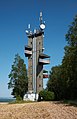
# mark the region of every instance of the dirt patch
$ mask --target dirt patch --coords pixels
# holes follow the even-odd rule
[[[58,104],[54,102],[36,102],[38,103],[34,103],[18,104],[0,104],[0,119],[77,119],[77,107],[65,105],[66,104]]]

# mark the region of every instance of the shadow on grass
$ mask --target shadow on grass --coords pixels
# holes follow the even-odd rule
[[[72,106],[77,107],[77,99],[76,101],[68,100],[65,100],[61,101],[54,101],[55,104],[64,104],[66,106]]]

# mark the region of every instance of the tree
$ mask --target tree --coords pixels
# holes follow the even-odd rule
[[[64,75],[64,80],[66,80],[67,84],[67,97],[73,99],[77,98],[77,17],[76,15],[72,23],[69,27],[69,29],[66,35],[66,39],[68,43],[68,44],[65,48],[65,55],[62,62],[63,71],[62,71]]]
[[[73,20],[73,21],[69,27],[69,29],[66,35],[66,38],[68,45],[72,47],[73,46],[77,46],[77,15],[76,15]]]
[[[65,49],[65,54],[62,61],[62,65],[53,67],[52,68],[50,72],[49,81],[48,79],[47,87],[49,91],[53,91],[55,93],[55,97],[57,97],[54,99],[77,99],[77,17],[76,15],[72,23],[69,27],[69,29],[66,35],[66,39],[68,44],[64,49]]]
[[[19,98],[23,99],[24,94],[27,92],[28,88],[28,84],[27,71],[25,63],[24,65],[24,60],[17,54],[16,53],[15,57],[12,67],[10,74],[8,75],[10,79],[8,85],[9,90],[11,87],[12,89],[12,93],[10,94],[14,95],[15,98],[21,97]]]
[[[70,47],[66,47],[69,49],[65,50],[67,53],[66,53],[62,62],[62,67],[63,67],[62,71],[64,76],[64,80],[66,81],[67,85],[67,93],[66,91],[67,98],[73,98],[77,97],[77,55],[76,57],[77,54],[75,54],[74,48]]]
[[[50,101],[54,100],[54,96],[55,98],[54,93],[54,92],[49,91],[45,90],[43,90],[39,92],[39,96],[38,101]]]
[[[65,85],[66,85],[63,79],[62,73],[62,69],[61,65],[53,67],[52,68],[50,72],[48,83],[47,82],[47,87],[48,91],[54,92],[55,96],[55,100],[59,100],[64,99],[65,91]]]

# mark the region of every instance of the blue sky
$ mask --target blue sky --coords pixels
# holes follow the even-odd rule
[[[52,66],[58,65],[61,64],[62,59],[64,55],[64,47],[67,43],[65,39],[65,34],[66,34],[68,30],[68,26],[70,25],[73,20],[74,17],[77,13],[77,0],[0,0],[0,97],[8,97],[12,96],[10,94],[11,92],[8,88],[7,84],[9,80],[8,75],[10,73],[11,69],[11,65],[12,65],[14,60],[15,54],[19,53],[19,55],[25,60],[26,66],[27,64],[27,58],[25,58],[24,53],[24,45],[27,44],[28,39],[25,33],[25,29],[27,29],[27,25],[30,23],[31,24],[31,28],[32,30],[39,27],[39,15],[41,10],[43,13],[43,19],[44,19],[46,24],[45,35],[44,41],[45,53],[51,56],[51,61],[50,65],[46,66],[45,65],[45,69],[50,70]],[[47,79],[44,79],[44,84],[45,84]]]

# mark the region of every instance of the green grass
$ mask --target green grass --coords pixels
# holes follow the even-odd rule
[[[73,106],[77,106],[77,100],[64,100],[63,103],[66,104]]]
[[[29,103],[33,103],[33,101],[28,101],[20,100],[16,100],[8,103],[11,104],[18,104]]]

